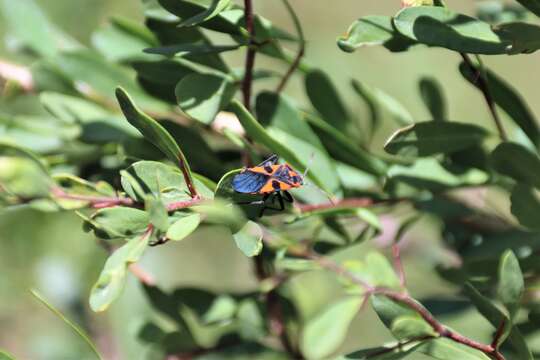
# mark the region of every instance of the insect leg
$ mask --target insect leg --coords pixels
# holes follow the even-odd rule
[[[261,200],[253,201],[243,202],[239,202],[236,204],[241,205],[257,205],[264,204],[268,198],[271,194],[265,194]]]
[[[293,198],[291,194],[287,191],[283,191],[283,196],[286,201],[291,203],[293,202]]]

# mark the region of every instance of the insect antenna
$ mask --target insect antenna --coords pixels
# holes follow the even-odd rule
[[[333,195],[317,186],[317,185],[310,183],[312,182],[303,181],[304,185],[308,186],[312,186],[327,197],[330,203],[334,205],[335,205],[335,198]],[[314,159],[314,153],[311,153],[310,158],[307,165],[302,177],[303,180],[305,179],[308,173],[310,167]]]

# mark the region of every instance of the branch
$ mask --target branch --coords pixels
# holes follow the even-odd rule
[[[384,296],[409,308],[414,311],[424,319],[440,337],[448,338],[453,341],[480,351],[489,356],[497,360],[505,360],[504,356],[491,344],[484,344],[464,336],[457,332],[446,327],[441,323],[421,304],[405,292],[397,292],[391,289],[375,287],[369,284],[355,275],[340,264],[326,257],[321,256],[306,247],[299,249],[297,248],[292,250],[291,254],[308,259],[311,259],[323,268],[346,278],[366,290],[365,296],[369,296],[375,294]]]
[[[504,141],[508,141],[508,137],[504,129],[500,118],[496,109],[495,103],[489,87],[488,81],[486,77],[484,71],[483,66],[480,62],[480,70],[478,70],[471,60],[468,55],[464,53],[460,53],[460,54],[468,68],[474,73],[476,73],[478,85],[484,97],[496,126],[499,133],[500,138]]]
[[[400,247],[398,243],[394,243],[392,246],[392,253],[394,261],[394,268],[398,276],[400,281],[400,285],[404,288],[406,287],[406,279],[400,253]]]
[[[133,263],[128,266],[129,271],[143,284],[147,286],[155,286],[155,280],[152,275],[151,275],[144,270],[140,265],[136,263]]]
[[[137,202],[130,198],[124,197],[105,197],[74,194],[66,193],[63,189],[56,187],[51,190],[51,192],[55,197],[65,199],[83,201],[88,202],[90,207],[95,209],[99,209],[117,206],[123,206],[139,208],[143,208],[144,204]],[[169,203],[166,208],[168,212],[173,212],[177,210],[193,206],[203,201],[204,199],[198,196],[190,200]]]
[[[276,92],[279,93],[284,89],[287,83],[300,64],[301,60],[305,53],[305,39],[301,24],[296,13],[288,1],[289,0],[282,0],[293,20],[295,28],[299,38],[299,47],[298,52],[292,63],[276,89]]]
[[[249,111],[251,108],[251,94],[253,78],[253,71],[255,59],[256,49],[255,39],[253,7],[252,0],[244,0],[245,8],[244,13],[246,26],[249,36],[249,42],[246,56],[244,76],[242,85],[243,99],[244,105]]]

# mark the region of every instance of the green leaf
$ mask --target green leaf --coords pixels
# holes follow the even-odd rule
[[[400,303],[398,303],[382,295],[374,295],[370,297],[371,303],[375,311],[380,319],[388,329],[392,330],[392,323],[398,318],[403,316],[414,317],[421,319],[420,315],[410,308]]]
[[[369,272],[371,280],[370,283],[372,285],[395,289],[400,288],[400,283],[399,279],[396,274],[394,269],[387,259],[381,254],[377,252],[370,252],[365,259],[367,270]]]
[[[538,147],[540,144],[540,129],[534,116],[525,101],[521,96],[516,89],[489,69],[484,69],[489,89],[495,103],[504,110],[523,131],[533,144]],[[478,73],[474,72],[465,64],[461,63],[459,68],[461,73],[471,84],[480,89],[478,79]],[[476,71],[481,71],[477,66]]]
[[[399,187],[397,189],[392,187],[401,184],[405,184],[415,189],[422,190],[426,190],[438,192],[449,189],[463,186],[480,185],[484,184],[489,180],[489,176],[485,172],[474,169],[469,169],[468,171],[455,174],[445,169],[437,159],[430,157],[417,159],[412,166],[408,165],[404,166],[400,165],[395,165],[390,168],[387,173],[388,179],[386,186],[387,190],[397,196],[401,195]]]
[[[64,75],[72,81],[76,83],[83,83],[89,86],[92,94],[100,100],[108,99],[114,97],[114,90],[120,86],[131,94],[144,109],[155,111],[163,111],[167,110],[166,104],[154,98],[143,91],[135,82],[132,72],[116,64],[112,63],[92,50],[85,49],[76,51],[64,52],[58,55],[55,59],[55,63]]]
[[[334,85],[331,81],[326,73],[319,69],[315,69],[308,72],[305,76],[305,90],[310,101],[313,106],[327,123],[335,127],[343,132],[347,130],[350,123],[350,117],[345,106],[340,97]]]
[[[407,51],[415,42],[400,34],[392,25],[392,18],[388,16],[368,15],[353,22],[347,31],[346,35],[340,37],[337,42],[340,49],[346,52],[352,52],[364,46],[372,46],[381,45],[393,52]]]
[[[117,17],[112,19],[110,24],[106,27],[101,28],[92,34],[92,43],[95,48],[108,59],[115,62],[127,61],[128,60],[138,58],[143,56],[142,51],[146,48],[158,45],[158,40],[149,29],[138,23],[126,18]]]
[[[317,134],[332,157],[357,168],[374,175],[383,175],[387,168],[383,161],[382,161],[358,146],[349,138],[341,132],[321,119],[306,113],[305,118]]]
[[[241,230],[233,234],[233,237],[237,246],[246,256],[251,257],[259,255],[262,250],[263,246],[263,232],[260,226],[256,223],[252,221],[248,221]]]
[[[214,202],[191,207],[191,210],[200,214],[205,223],[225,226],[229,228],[232,234],[239,233],[245,225],[247,221],[242,212],[235,204],[228,204],[222,201],[216,199]]]
[[[329,305],[306,324],[301,335],[301,349],[303,354],[310,359],[321,359],[326,358],[336,351],[345,339],[350,324],[359,310],[362,300],[360,297],[347,297]]]
[[[12,355],[0,349],[0,360],[16,360],[16,358]]]
[[[435,359],[444,360],[454,360],[458,359],[463,360],[488,360],[492,358],[478,350],[472,348],[445,338],[439,338],[424,343],[418,347],[418,351],[430,356]]]
[[[31,289],[30,291],[33,296],[40,302],[44,305],[54,314],[59,318],[67,325],[87,344],[98,359],[103,359],[96,346],[85,331],[81,328],[75,323],[69,319],[59,310],[49,302],[35,289]],[[2,359],[3,352],[0,351],[0,359]],[[6,359],[10,359],[9,357]]]
[[[149,215],[144,211],[134,208],[117,206],[109,208],[101,209],[96,212],[87,220],[97,236],[106,239],[131,237],[138,234],[142,234],[146,229],[149,223]]]
[[[396,360],[403,359],[407,357],[417,350],[421,343],[403,344],[397,343],[399,344],[390,344],[386,346],[365,349],[353,352],[337,359],[336,360],[383,360]]]
[[[507,250],[501,257],[498,274],[499,274],[499,281],[497,290],[498,296],[509,312],[511,319],[518,309],[522,297],[524,292],[524,281],[522,272],[518,260],[512,251],[513,250]]]
[[[491,323],[493,327],[497,329],[504,320],[505,324],[502,335],[498,344],[502,344],[507,337],[516,351],[519,359],[530,360],[534,359],[521,333],[517,327],[512,327],[511,321],[505,313],[504,313],[489,300],[481,294],[471,285],[467,283],[464,288],[465,293],[471,300],[482,315]]]
[[[301,118],[299,113],[290,99],[283,95],[267,92],[263,92],[257,97],[256,104],[256,112],[261,123],[267,124],[266,129],[272,138],[290,149],[293,149],[297,156],[302,159],[304,164],[309,165],[311,174],[315,176],[325,184],[327,191],[334,192],[339,189],[339,180],[332,162],[326,152],[324,147],[319,139],[306,122]],[[318,161],[309,163],[312,157]]]
[[[155,197],[159,198],[167,205],[176,202],[190,200],[191,196],[188,189],[183,175],[180,170],[172,166],[158,162],[150,161],[140,161],[131,165],[122,175],[121,182],[125,192],[133,199],[137,201],[144,202],[147,194],[151,194]],[[195,185],[199,191],[201,196],[205,198],[213,198],[213,193],[202,184],[199,180],[194,180]]]
[[[111,117],[112,114],[94,103],[77,97],[53,92],[41,92],[39,95],[39,99],[44,108],[52,115],[58,119],[68,124],[71,124],[79,122],[84,122],[96,119]]]
[[[394,335],[399,339],[413,339],[422,337],[426,336],[430,336],[437,337],[438,335],[429,324],[422,319],[419,319],[416,315],[415,317],[409,316],[401,316],[394,320],[391,326],[391,330]]]
[[[405,125],[413,123],[414,121],[413,117],[403,104],[400,103],[397,99],[385,92],[377,88],[373,88],[375,89],[370,89],[374,95],[379,105],[387,111],[397,123],[401,125]],[[365,84],[363,89],[369,89]]]
[[[187,237],[195,231],[199,225],[201,221],[201,214],[192,214],[187,216],[183,216],[172,224],[167,231],[166,236],[169,240],[178,241],[182,240]]]
[[[143,50],[145,53],[154,54],[158,54],[168,56],[173,56],[198,55],[219,53],[224,52],[236,50],[244,45],[240,44],[232,45],[216,45],[201,43],[203,44],[199,44],[185,43],[187,44],[182,44],[149,48]]]
[[[497,26],[497,33],[501,38],[511,44],[507,48],[507,53],[511,55],[536,52],[540,47],[540,26],[522,22],[513,22],[511,23],[505,23]]]
[[[43,171],[43,165],[28,157],[12,156],[8,156],[2,155],[1,146],[0,147],[0,189],[2,193],[6,192],[9,194],[25,199],[29,199],[43,197],[47,197],[49,193],[52,182],[47,173]]]
[[[485,139],[488,134],[486,130],[475,125],[463,123],[449,122],[436,122],[432,121],[416,123],[396,131],[387,141],[384,148],[390,154],[413,157],[421,156],[419,157],[429,156],[440,153],[450,153],[465,149],[477,144]]]
[[[132,263],[137,262],[142,255],[148,244],[151,234],[149,232],[139,237],[130,239],[122,246],[113,252],[107,260],[97,282],[93,287],[90,296],[90,306],[94,312],[101,312],[106,310],[110,305],[114,301],[120,296],[125,284],[127,271],[127,267]]]
[[[538,0],[517,0],[519,3],[538,16],[540,16],[540,1]]]
[[[152,196],[148,196],[145,201],[145,207],[148,214],[149,220],[152,225],[159,231],[164,232],[169,228],[169,222],[167,209],[165,205],[161,199]]]
[[[49,21],[46,16],[39,7],[33,0],[22,0],[18,1],[2,0],[0,3],[0,11],[11,34],[15,36],[17,40],[40,55],[45,57],[55,55],[60,48],[68,48],[74,45],[73,40],[69,39],[59,32]],[[25,19],[24,23],[21,19]]]
[[[382,111],[381,106],[378,101],[376,91],[363,83],[354,79],[350,82],[354,90],[366,104],[368,108],[370,119],[370,135],[368,139],[372,137],[376,129],[381,125],[382,117]]]
[[[233,84],[224,77],[208,74],[202,74],[194,73],[184,77],[177,85],[175,91],[178,103],[182,111],[188,116],[205,124],[211,123],[214,119],[219,111],[223,109],[230,101],[234,95],[236,88]]]
[[[500,338],[500,343],[504,342],[510,333],[512,326],[511,322],[507,315],[504,313],[497,307],[487,298],[483,295],[469,283],[465,283],[464,292],[478,310],[492,325],[496,330],[504,321],[504,328],[503,333]]]
[[[424,103],[428,109],[431,115],[433,120],[443,120],[447,119],[448,115],[445,99],[444,99],[442,87],[438,81],[435,78],[425,77],[420,80],[419,85],[421,96]]]
[[[193,183],[191,172],[187,161],[179,146],[168,132],[156,121],[137,108],[127,93],[121,88],[117,88],[116,95],[121,108],[127,120],[140,131],[143,136],[157,147],[175,164],[186,171],[184,175],[188,177],[189,181]]]
[[[393,22],[397,30],[403,35],[426,45],[443,47],[455,51],[474,54],[503,54],[507,52],[507,47],[511,44],[507,41],[502,40],[497,33],[492,30],[489,24],[465,15],[457,13],[445,7],[420,6],[404,8],[396,15]]]
[[[178,26],[180,27],[187,26],[193,26],[209,20],[218,15],[222,11],[229,6],[232,0],[212,0],[212,1],[208,8],[204,11],[194,16],[187,19],[183,19]]]
[[[230,0],[213,0],[210,5],[181,0],[159,0],[159,4],[169,12],[178,16],[184,21],[183,25],[190,25],[199,22],[201,26],[212,30],[234,35],[239,35],[246,34],[245,30],[238,24],[243,17],[243,11],[240,9],[223,9],[222,6]],[[203,19],[206,17],[206,21]]]
[[[540,189],[540,158],[535,154],[520,144],[509,142],[503,142],[497,146],[490,156],[490,160],[492,165],[495,170],[502,174],[510,177],[519,182],[533,186]]]
[[[528,185],[518,183],[513,189],[510,199],[511,203],[511,212],[518,220],[520,224],[532,230],[540,231],[540,196],[535,188]]]
[[[237,116],[240,122],[249,136],[255,141],[265,146],[283,158],[288,162],[297,170],[301,172],[305,171],[309,158],[301,160],[297,157],[296,153],[287,146],[282,143],[275,140],[255,119],[238,100],[232,100],[230,107]],[[316,185],[328,191],[327,186],[324,182],[312,173],[310,173],[310,177]]]

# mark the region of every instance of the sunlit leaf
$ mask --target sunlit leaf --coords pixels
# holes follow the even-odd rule
[[[188,236],[196,230],[199,225],[201,221],[201,214],[192,214],[187,216],[182,217],[174,222],[167,231],[166,236],[169,240],[178,241],[182,240]]]
[[[519,307],[524,290],[524,284],[523,275],[518,260],[512,251],[508,249],[502,256],[499,265],[499,282],[497,290],[499,299],[506,307],[509,312],[511,319],[514,315]]]
[[[237,246],[246,256],[251,257],[258,255],[262,250],[263,244],[262,240],[263,236],[263,232],[260,226],[256,223],[252,221],[248,221],[241,230],[233,234],[233,237]]]
[[[177,84],[175,91],[179,106],[188,116],[205,124],[211,123],[214,119],[219,111],[223,109],[229,102],[233,96],[236,89],[234,85],[224,77],[214,75],[193,73],[186,76]]]
[[[459,52],[478,54],[502,54],[506,53],[509,42],[502,40],[491,28],[489,24],[465,15],[457,13],[445,7],[421,6],[417,7],[409,7],[402,10],[395,16],[393,22],[397,30],[406,37],[427,45],[444,47]]]
[[[308,358],[320,359],[326,358],[334,352],[339,347],[346,337],[348,328],[358,311],[362,300],[360,297],[349,297],[330,304],[314,318],[307,322],[302,334],[301,341],[301,345],[302,353]]]
[[[388,16],[367,15],[361,18],[352,23],[347,31],[346,35],[342,36],[338,39],[338,45],[342,51],[352,52],[361,47],[368,46],[381,45],[394,52],[405,51],[411,46],[417,43],[400,34],[392,25],[392,18]]]
[[[142,255],[148,244],[150,237],[149,232],[145,234],[128,240],[124,245],[113,252],[107,260],[98,280],[92,289],[90,297],[90,306],[94,312],[101,312],[106,310],[114,300],[118,298],[122,292],[125,285],[127,271],[127,267],[132,263],[137,262]]]

